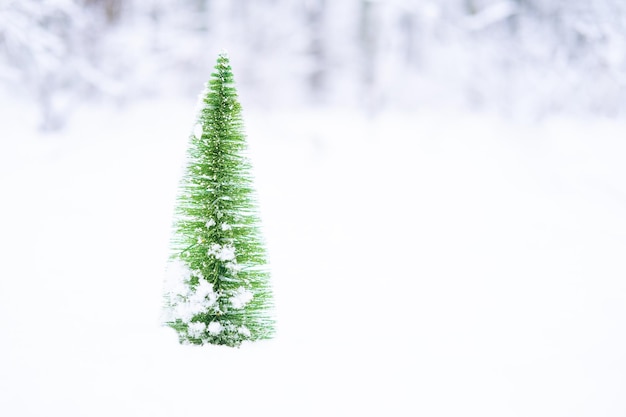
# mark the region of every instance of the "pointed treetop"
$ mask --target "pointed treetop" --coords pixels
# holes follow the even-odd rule
[[[226,51],[222,51],[218,56],[216,66],[215,68],[219,70],[221,68],[228,68],[230,71],[230,62],[228,54]]]

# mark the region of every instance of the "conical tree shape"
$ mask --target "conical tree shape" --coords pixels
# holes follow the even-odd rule
[[[224,54],[220,54],[210,80],[202,96],[201,107],[190,141],[187,166],[181,182],[175,215],[171,254],[166,285],[166,324],[178,331],[180,343],[238,346],[243,342],[270,338],[273,333],[273,321],[271,317],[272,299],[266,258],[254,194],[251,166],[245,154],[246,146],[240,106],[228,57]]]

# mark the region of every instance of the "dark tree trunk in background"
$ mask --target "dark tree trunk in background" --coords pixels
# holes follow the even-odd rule
[[[359,46],[361,57],[362,98],[364,107],[369,111],[373,111],[376,106],[374,102],[376,78],[377,78],[377,67],[379,42],[378,38],[379,34],[378,5],[374,0],[360,0],[359,11],[359,21],[358,25],[359,31]]]
[[[85,5],[100,8],[106,19],[108,23],[113,23],[118,22],[122,14],[123,6],[123,0],[84,0]]]
[[[411,66],[418,64],[418,42],[417,38],[418,24],[418,19],[416,15],[410,11],[405,11],[401,16],[399,20],[399,27],[401,34],[401,38],[403,43],[402,48],[403,58],[406,65]]]
[[[318,100],[324,95],[324,91],[326,87],[326,76],[327,56],[324,36],[325,30],[326,0],[310,0],[305,2],[306,22],[309,34],[309,40],[308,53],[311,58],[311,67],[309,75],[309,87],[312,93],[314,100]]]
[[[375,14],[376,10],[376,6],[372,0],[361,0],[360,5],[359,28],[359,39],[362,56],[363,66],[363,80],[366,86],[370,86],[374,83],[375,75],[375,66],[377,51],[377,23]]]

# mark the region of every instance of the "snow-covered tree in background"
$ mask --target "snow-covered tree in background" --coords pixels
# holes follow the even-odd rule
[[[102,93],[109,96],[125,90],[121,86],[124,82],[115,80],[117,74],[111,74],[101,63],[109,58],[104,57],[100,45],[109,26],[119,17],[121,0],[0,0],[0,87],[8,86],[11,95],[30,95],[40,110],[40,127],[44,130],[54,130],[62,127],[73,107],[86,97]]]
[[[626,115],[626,3],[622,0],[347,0],[334,2],[325,0],[182,0],[174,2],[156,0],[0,0],[0,86],[30,98],[40,105],[44,127],[58,126],[79,100],[94,96],[113,98],[117,102],[149,97],[172,97],[179,93],[192,94],[205,77],[204,69],[211,65],[210,54],[197,53],[226,47],[239,53],[231,57],[239,69],[239,83],[248,90],[246,106],[336,105],[361,107],[368,110],[429,108],[454,106],[490,109],[512,115],[521,113],[541,117],[560,112]]]
[[[171,256],[166,283],[166,323],[178,332],[181,343],[239,346],[243,341],[271,338],[273,332],[273,320],[271,316],[272,299],[265,251],[260,229],[260,220],[257,213],[250,162],[246,156],[246,140],[243,130],[241,110],[228,57],[220,53],[214,72],[201,97],[201,107],[190,140],[186,170],[182,180],[177,205]]]
[[[22,86],[34,96],[41,112],[41,127],[45,129],[54,129],[61,125],[60,99],[66,91],[69,84],[82,84],[81,70],[87,66],[82,58],[80,40],[86,26],[85,16],[73,0],[57,1],[35,1],[29,0],[0,2],[0,81],[5,80],[9,85]]]

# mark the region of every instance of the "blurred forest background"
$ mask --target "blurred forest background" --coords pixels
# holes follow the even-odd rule
[[[439,106],[488,109],[507,115],[540,118],[559,113],[623,116],[626,104],[626,3],[622,0],[339,0],[0,0],[0,92],[9,97],[21,96],[38,104],[42,126],[47,130],[62,127],[75,107],[97,100],[121,104],[132,100],[196,95],[210,74],[217,53],[223,49],[229,52],[244,105],[267,108],[302,106],[350,106],[374,113],[382,110],[432,108]]]

